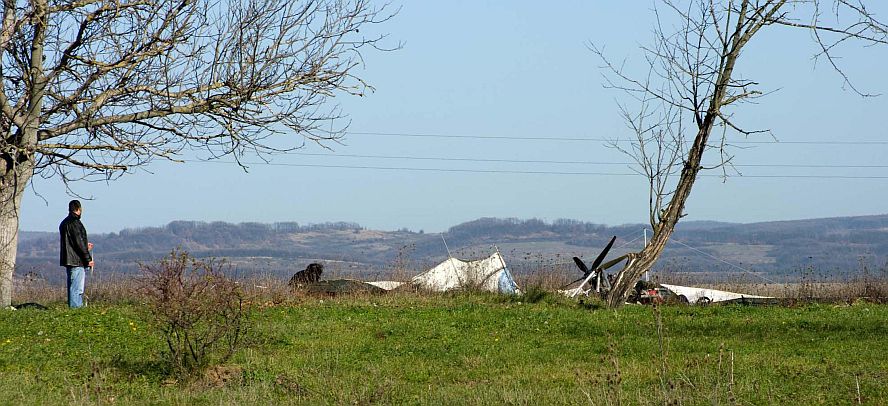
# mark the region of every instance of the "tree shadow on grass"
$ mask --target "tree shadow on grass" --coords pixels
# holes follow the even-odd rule
[[[106,363],[107,367],[115,370],[121,374],[126,379],[142,378],[152,382],[159,383],[170,377],[172,372],[168,363],[162,361],[157,359],[146,360],[138,359],[129,359],[121,357],[115,357]]]

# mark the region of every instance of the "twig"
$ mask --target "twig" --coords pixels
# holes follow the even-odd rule
[[[857,402],[858,404],[862,404],[862,399],[860,387],[859,378],[857,374],[855,374],[855,378],[857,394]]]

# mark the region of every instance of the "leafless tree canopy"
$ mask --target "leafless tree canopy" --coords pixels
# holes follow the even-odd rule
[[[362,61],[360,52],[367,47],[379,48],[384,37],[361,32],[392,17],[385,5],[375,6],[364,0],[4,0],[0,28],[0,266],[0,305],[9,305],[21,192],[34,174],[70,180],[111,178],[157,158],[174,159],[187,147],[205,150],[201,155],[208,158],[272,152],[296,148],[307,142],[336,141],[343,128],[331,128],[331,120],[341,116],[339,110],[326,102],[337,94],[361,95],[371,88],[352,72]]]
[[[6,1],[1,41],[3,89],[0,100],[5,127],[2,149],[16,148],[18,153],[37,154],[37,170],[69,178],[71,166],[105,174],[162,157],[171,158],[186,145],[206,148],[215,156],[273,149],[265,140],[270,136],[286,132],[299,134],[311,140],[334,139],[339,134],[324,130],[338,114],[323,102],[340,91],[361,95],[367,87],[349,73],[360,61],[358,51],[362,46],[375,45],[380,38],[362,38],[359,27],[388,18],[363,1],[314,1],[258,0],[210,2],[189,0],[75,1]],[[37,145],[23,145],[15,139],[30,120],[37,122],[38,134]],[[38,112],[34,110],[39,100],[43,102]]]
[[[629,255],[626,266],[618,275],[607,300],[614,306],[623,303],[631,287],[656,261],[681,217],[693,184],[702,170],[719,169],[728,177],[733,158],[730,152],[731,138],[771,133],[765,129],[750,129],[735,121],[732,113],[737,106],[764,96],[757,81],[740,76],[734,69],[741,65],[744,48],[764,30],[803,29],[810,33],[819,50],[815,57],[826,62],[834,69],[844,86],[866,97],[871,96],[847,75],[836,54],[840,46],[851,43],[883,46],[888,44],[888,27],[867,6],[868,0],[694,0],[684,1],[660,0],[655,8],[656,22],[654,44],[642,48],[648,73],[640,78],[629,73],[622,66],[611,62],[599,47],[590,47],[605,62],[606,86],[624,92],[631,102],[620,106],[620,111],[636,137],[630,146],[614,145],[637,162],[639,171],[648,178],[650,190],[650,221],[654,234],[649,244],[640,252]],[[703,156],[719,154],[715,164],[705,168],[703,163]]]

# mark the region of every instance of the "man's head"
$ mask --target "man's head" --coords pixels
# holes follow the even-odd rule
[[[81,204],[79,200],[71,200],[68,205],[69,214],[70,213],[71,213],[79,215],[81,214],[82,210]]]

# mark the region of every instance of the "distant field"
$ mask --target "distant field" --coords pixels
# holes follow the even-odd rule
[[[618,310],[594,309],[548,295],[540,303],[525,303],[522,298],[462,294],[425,296],[401,295],[329,299],[303,298],[255,307],[252,343],[225,365],[194,384],[169,381],[155,355],[163,348],[144,321],[138,306],[96,302],[84,310],[70,311],[56,303],[47,311],[0,311],[0,404],[236,404],[372,404],[667,404],[857,404],[884,404],[888,398],[888,306],[860,302],[850,306],[814,305],[792,308],[760,307],[660,307],[626,306]]]

